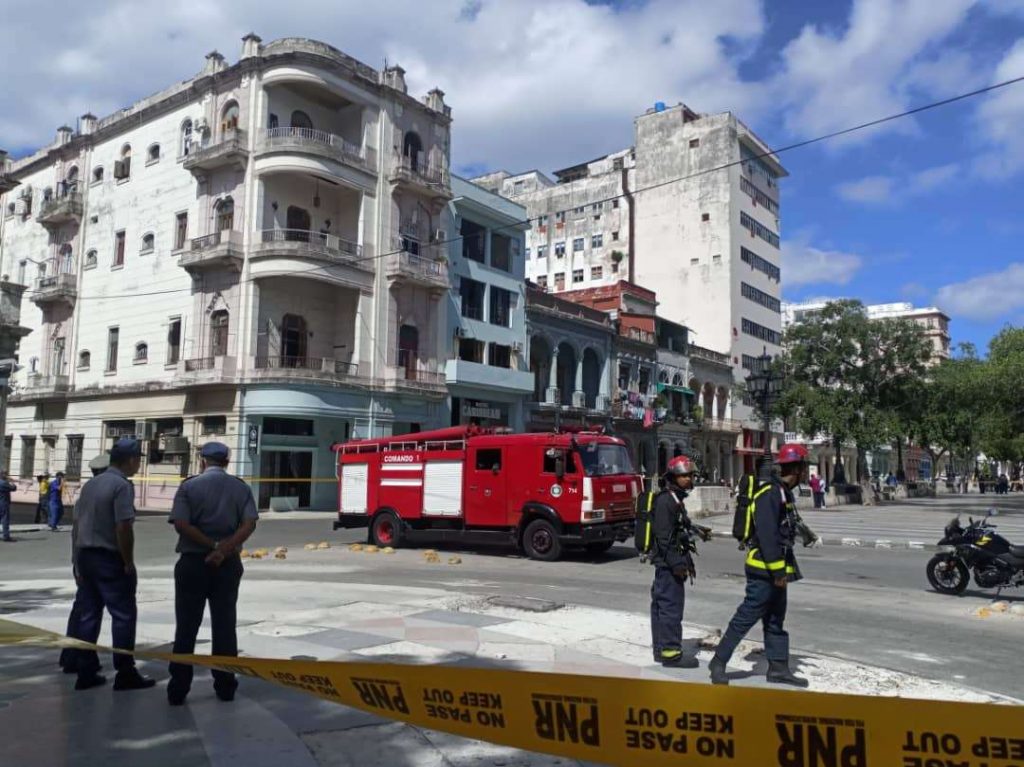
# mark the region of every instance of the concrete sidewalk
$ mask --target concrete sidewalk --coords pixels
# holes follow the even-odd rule
[[[218,703],[202,670],[185,709],[169,709],[162,689],[114,695],[108,687],[80,693],[73,693],[71,680],[57,673],[55,652],[23,648],[0,649],[0,730],[9,733],[36,733],[42,724],[58,737],[5,737],[5,754],[12,764],[125,765],[142,763],[160,765],[275,767],[279,765],[320,765],[477,767],[578,764],[570,760],[527,753],[392,722],[265,683],[244,679],[235,705]],[[357,569],[353,557],[423,557],[425,552],[370,553],[334,549],[288,551],[283,559],[246,560],[249,572],[274,572],[275,579],[244,579],[239,605],[239,642],[244,656],[354,660],[365,659],[450,665],[456,667],[493,666],[635,678],[707,681],[707,664],[717,633],[699,626],[686,626],[686,644],[702,661],[700,670],[670,671],[652,663],[647,619],[632,613],[501,597],[470,597],[438,589],[329,582],[325,573]],[[996,696],[887,670],[797,652],[794,664],[811,680],[811,690],[976,701],[1001,700]],[[68,580],[37,579],[0,583],[4,617],[62,633],[73,593]],[[141,569],[139,644],[166,647],[174,629],[173,584],[163,566]],[[742,645],[731,670],[735,685],[763,686],[764,665],[759,643]],[[148,664],[146,672],[165,680],[163,665]],[[200,632],[200,653],[210,648],[207,627]],[[447,553],[439,567],[458,567]]]

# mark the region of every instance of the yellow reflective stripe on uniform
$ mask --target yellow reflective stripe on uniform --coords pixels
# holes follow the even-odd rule
[[[681,655],[682,654],[681,650],[669,649],[667,650],[662,650],[660,653],[661,657],[666,658],[673,658]]]
[[[647,498],[647,507],[646,509],[648,516],[645,528],[644,551],[646,552],[650,550],[651,535],[652,529],[652,521],[650,518],[650,514],[653,504],[654,495],[653,491],[648,491]]]
[[[784,570],[786,566],[785,560],[778,560],[767,563],[767,569],[774,571]]]
[[[774,561],[766,564],[760,557],[760,553],[758,548],[752,548],[748,553],[746,560],[746,565],[753,567],[757,569],[776,571],[785,569],[786,572],[795,574],[795,569],[791,566],[786,564],[785,560]]]
[[[755,500],[772,488],[769,484],[754,493],[753,488],[754,478],[751,474],[748,479],[748,497],[750,499],[747,510],[744,533],[744,540],[750,540],[753,525],[753,521],[755,510]]]

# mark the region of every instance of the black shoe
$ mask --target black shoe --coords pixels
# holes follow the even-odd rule
[[[74,688],[77,691],[83,691],[106,684],[106,678],[102,675],[94,673],[85,677],[80,675],[76,681]]]
[[[178,694],[168,689],[167,694],[167,698],[169,706],[183,706],[186,701],[187,693]]]
[[[726,671],[726,663],[715,655],[709,663],[709,671],[712,685],[729,685],[729,680]]]
[[[233,702],[237,688],[237,683],[229,687],[221,687],[219,688],[215,686],[215,694],[218,699],[223,702]]]
[[[806,688],[810,685],[807,679],[794,675],[785,661],[769,661],[769,668],[765,677],[769,683],[790,685],[795,687]]]
[[[694,657],[688,657],[681,654],[673,657],[660,659],[661,665],[666,668],[674,668],[691,669],[699,667],[699,661]]]
[[[155,679],[142,676],[136,668],[129,671],[118,672],[115,677],[113,688],[116,691],[136,690],[152,688],[156,683]]]

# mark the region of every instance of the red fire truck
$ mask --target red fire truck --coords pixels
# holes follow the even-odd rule
[[[369,527],[369,542],[382,546],[432,542],[502,543],[520,547],[529,557],[550,562],[558,558],[566,546],[580,546],[596,554],[633,535],[635,497],[641,489],[641,478],[635,473],[624,441],[596,431],[514,434],[507,430],[465,426],[334,445],[339,483],[339,513],[334,528]]]

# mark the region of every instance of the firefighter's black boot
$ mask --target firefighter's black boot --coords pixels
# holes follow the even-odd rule
[[[808,680],[797,676],[790,670],[786,661],[776,661],[770,660],[766,678],[769,683],[789,685],[802,688],[807,688],[809,684]]]
[[[694,657],[686,657],[681,653],[672,657],[660,659],[661,665],[666,668],[677,668],[690,669],[699,667],[699,661]]]
[[[716,655],[712,659],[709,664],[711,683],[715,685],[729,685],[729,680],[726,673],[726,663]]]

